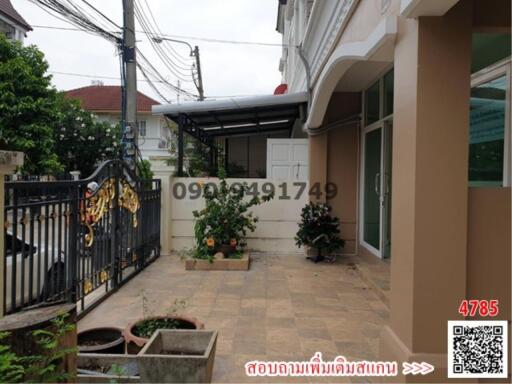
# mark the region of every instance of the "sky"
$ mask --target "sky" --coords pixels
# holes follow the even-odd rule
[[[135,0],[151,19],[147,6],[151,8],[155,20],[163,34],[187,37],[180,39],[199,46],[205,93],[206,97],[266,94],[271,94],[280,83],[281,77],[277,67],[281,56],[281,35],[275,30],[278,0]],[[55,30],[38,27],[43,26],[75,28],[67,23],[52,16],[28,0],[11,0],[14,6],[34,29],[25,40],[25,44],[35,44],[43,51],[50,66],[54,85],[60,90],[67,90],[89,85],[97,77],[106,85],[119,85],[119,60],[114,45],[101,37],[78,31]],[[163,48],[167,50],[174,49],[181,57],[181,62],[173,58],[174,64],[182,67],[179,74],[182,88],[197,93],[190,79],[189,49],[185,45],[176,43],[165,43]],[[137,33],[137,44],[143,53],[169,82],[177,84],[178,79],[157,55],[146,35]],[[90,4],[102,12],[118,25],[122,25],[122,0],[87,0]],[[269,43],[278,46],[269,46],[217,43],[192,39],[188,37]],[[138,87],[140,91],[159,101],[164,102],[145,81],[138,81]],[[160,83],[156,85],[170,102],[177,102],[177,96]],[[85,9],[90,10],[82,0],[71,0]],[[54,72],[85,75],[91,78],[60,74]],[[184,96],[180,96],[180,103],[188,99]],[[116,79],[104,79],[100,77],[114,77]],[[143,30],[137,22],[137,30]],[[138,80],[144,79],[139,73]]]

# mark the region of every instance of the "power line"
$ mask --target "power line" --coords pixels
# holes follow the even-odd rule
[[[76,28],[64,28],[67,30],[77,30],[89,33],[103,37],[111,42],[119,49],[122,41],[121,36],[121,31],[110,31],[104,26],[109,23],[115,26],[118,25],[96,8],[90,7],[98,16],[97,17],[88,12],[70,0],[28,0],[38,6],[51,15],[61,20],[74,26]],[[146,62],[145,65],[140,65],[138,69],[149,73],[154,79],[158,79],[164,85],[174,93],[181,93],[189,97],[196,97],[191,93],[177,87],[167,81],[149,61],[145,58],[138,48],[137,50]],[[145,80],[151,82],[151,78],[144,72]],[[121,82],[125,73],[121,71]],[[64,29],[60,26],[53,29]],[[85,0],[84,4],[89,5]],[[151,87],[156,87],[153,83]]]
[[[151,45],[160,59],[173,75],[177,78],[185,82],[192,82],[192,79],[188,78],[189,76],[192,77],[192,73],[184,73],[179,69],[188,70],[192,70],[191,66],[187,68],[188,67],[183,67],[176,64],[173,61],[166,53],[159,44],[158,44],[152,39],[158,35],[153,32],[143,12],[135,1],[135,14],[137,19],[145,32],[151,37],[149,40]]]
[[[298,47],[294,45],[273,43],[250,41],[229,40],[225,39],[219,39],[203,37],[193,36],[178,35],[166,34],[158,34],[162,37],[175,38],[179,38],[191,40],[203,41],[211,43],[229,44],[238,45],[251,45],[255,46],[278,47]],[[64,30],[70,31],[85,32],[82,30],[77,28],[63,27],[54,26],[38,25],[31,25],[32,27],[37,28],[47,29]],[[142,30],[138,30],[135,32],[147,35],[149,34]]]

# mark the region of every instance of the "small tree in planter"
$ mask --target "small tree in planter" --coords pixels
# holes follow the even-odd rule
[[[343,246],[345,242],[340,238],[339,219],[331,216],[331,207],[326,204],[316,204],[311,202],[302,209],[301,216],[301,221],[299,225],[299,230],[296,235],[295,239],[298,247],[306,246],[317,249],[317,257],[307,257],[315,262],[324,260],[326,255],[328,257],[333,253]]]
[[[267,195],[260,198],[256,196],[248,200],[249,187],[245,182],[230,186],[225,179],[225,172],[220,169],[219,174],[220,182],[218,186],[213,184],[207,184],[204,188],[204,197],[206,205],[202,211],[194,211],[193,214],[196,220],[194,229],[196,242],[196,247],[193,257],[213,261],[215,253],[221,252],[227,257],[241,257],[241,244],[248,232],[253,232],[259,219],[249,212],[251,207],[259,205],[272,199],[273,195]]]

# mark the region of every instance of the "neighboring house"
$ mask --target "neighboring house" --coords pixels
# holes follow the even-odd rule
[[[0,0],[0,34],[4,34],[8,39],[24,42],[23,41],[26,36],[27,32],[32,31],[32,28],[25,20],[16,10],[12,5],[10,0]]]
[[[380,348],[382,359],[389,361],[428,360],[436,366],[435,376],[428,375],[428,381],[447,381],[447,319],[462,319],[457,310],[462,299],[499,299],[500,311],[498,319],[511,320],[511,184],[512,180],[511,83],[511,1],[480,0],[345,0],[333,1],[279,0],[278,29],[283,35],[284,46],[280,64],[283,80],[291,94],[307,91],[310,99],[304,130],[309,134],[310,185],[335,183],[339,190],[336,197],[327,201],[342,221],[342,235],[347,240],[344,253],[358,255],[378,264],[391,264],[390,324],[382,334]]]
[[[151,110],[152,106],[160,104],[158,102],[138,91],[137,100],[137,114],[139,134],[139,147],[143,158],[154,161],[161,161],[170,158],[169,148],[172,135],[171,130],[166,119],[162,117],[152,115]],[[121,104],[121,86],[92,85],[81,88],[66,91],[66,97],[79,100],[84,109],[91,112],[97,116],[98,120],[107,122],[113,125],[117,125],[120,122],[121,114],[120,108]]]

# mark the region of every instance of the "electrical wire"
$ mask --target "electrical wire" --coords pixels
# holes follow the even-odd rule
[[[185,57],[178,53],[168,41],[162,41],[162,43],[161,43],[164,47],[168,47],[171,54],[172,55],[179,61],[183,64],[186,65],[192,60],[194,60],[189,56]],[[153,25],[155,26],[159,36],[163,36],[162,30],[161,30],[151,9],[147,0],[144,0],[144,2],[148,11],[148,13],[153,21]]]
[[[175,63],[166,53],[159,44],[152,39],[156,38],[157,34],[153,32],[146,18],[139,7],[137,2],[134,3],[135,15],[143,29],[145,31],[149,34],[150,38],[149,40],[151,45],[161,60],[164,64],[175,77],[185,82],[193,82],[188,76],[192,77],[192,72],[190,74],[182,72],[182,70],[187,70],[193,71],[191,66],[187,67],[181,66]]]
[[[159,37],[168,38],[178,38],[191,40],[198,41],[203,41],[209,43],[229,44],[236,45],[246,45],[268,47],[297,48],[297,45],[285,44],[262,42],[252,41],[248,41],[232,40],[211,38],[196,36],[177,35],[169,34],[159,34]],[[42,25],[30,25],[35,28],[50,29],[72,31],[80,32],[84,32],[83,30],[76,28],[63,27]],[[147,35],[146,31],[140,30],[136,30],[137,33]]]
[[[121,31],[111,31],[106,26],[108,23],[118,28],[118,25],[96,8],[90,5],[86,0],[82,0],[92,11],[87,12],[77,4],[69,0],[29,0],[29,1],[53,16],[66,23],[75,26],[78,30],[102,37],[114,44],[119,50],[122,43],[121,35]],[[146,63],[139,66],[139,70],[144,70],[150,74],[143,74],[147,81],[153,83],[152,77],[164,85],[171,91],[176,94],[180,93],[187,97],[196,97],[192,93],[177,87],[169,83],[147,59],[146,60],[139,48],[137,50],[140,55],[144,57]],[[124,71],[121,71],[121,82],[124,82]],[[74,30],[71,28],[60,28],[56,27],[56,29]],[[152,88],[155,89],[157,85],[151,84]],[[149,72],[147,67],[149,63]],[[158,92],[159,96],[162,93]],[[167,98],[162,99],[167,100]]]

